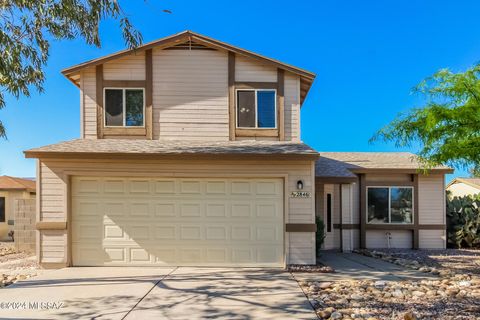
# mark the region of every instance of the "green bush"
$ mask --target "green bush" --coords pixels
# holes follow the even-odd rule
[[[320,217],[316,217],[316,223],[317,227],[316,236],[316,244],[317,258],[319,254],[319,253],[324,242],[325,236],[326,236],[325,231],[325,226],[323,221]]]
[[[472,196],[456,197],[452,197],[447,194],[447,225],[448,243],[452,246],[459,248],[464,247],[476,247],[480,246],[480,194]]]

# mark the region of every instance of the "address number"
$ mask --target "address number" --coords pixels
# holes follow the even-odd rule
[[[291,195],[292,198],[311,198],[311,192],[299,191],[294,191],[296,192],[292,192]]]

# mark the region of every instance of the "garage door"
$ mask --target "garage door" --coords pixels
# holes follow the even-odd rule
[[[283,237],[283,179],[186,179],[83,177],[72,177],[72,246],[73,264],[78,266],[127,265],[235,266],[282,266],[284,262]]]

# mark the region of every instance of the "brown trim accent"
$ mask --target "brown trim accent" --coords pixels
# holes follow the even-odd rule
[[[413,206],[413,216],[414,228],[412,235],[413,239],[412,244],[413,242],[413,249],[418,249],[419,247],[419,210],[418,211],[419,206],[418,205],[419,201],[418,196],[419,198],[419,178],[417,173],[412,176],[413,180],[413,189],[414,187],[413,194],[414,201]]]
[[[348,183],[357,182],[358,178],[356,177],[315,177],[315,182],[319,184],[331,184]]]
[[[235,140],[236,117],[235,98],[235,53],[231,52],[228,52],[228,94],[229,116],[229,138],[231,141]]]
[[[446,229],[446,225],[424,224],[425,225],[405,224],[367,224],[366,226],[367,230],[442,230]]]
[[[415,187],[415,182],[394,181],[366,181],[365,187],[378,187],[389,186],[408,187]]]
[[[153,138],[153,66],[152,49],[148,49],[145,53],[145,100],[146,98],[145,104],[146,112],[145,116],[146,138],[152,140]]]
[[[420,224],[419,226],[418,224],[418,229],[421,230],[446,230],[446,225],[444,224],[440,225],[430,224]]]
[[[366,246],[366,195],[365,174],[360,174],[359,177],[359,185],[360,207],[360,248],[365,250]]]
[[[285,141],[285,119],[284,86],[285,88],[284,80],[285,78],[283,69],[277,68],[277,114],[278,112],[277,121],[277,127],[279,130],[278,136],[280,141]]]
[[[277,82],[235,82],[235,89],[278,89],[278,85]]]
[[[146,88],[146,85],[147,81],[145,80],[103,80],[103,88],[111,87],[116,88]]]
[[[287,223],[285,226],[286,232],[315,232],[317,231],[317,227],[315,223],[307,224],[309,223],[303,224],[299,224]]]
[[[122,135],[129,136],[145,136],[146,134],[147,129],[144,127],[120,127],[116,128],[114,127],[104,127],[103,130],[104,137],[109,135],[114,136]]]
[[[154,160],[158,159],[165,160],[181,160],[179,159],[192,160],[204,159],[208,160],[221,159],[230,160],[245,159],[260,160],[265,159],[272,160],[280,160],[284,159],[293,160],[318,160],[318,154],[285,154],[267,153],[263,154],[245,153],[182,153],[176,154],[138,153],[130,152],[132,153],[84,152],[44,152],[24,151],[25,158],[54,159],[78,159],[83,160],[88,158],[91,159],[117,159],[126,160],[130,159],[135,160]]]
[[[38,221],[40,222],[36,222],[36,229],[39,230],[63,230],[67,229],[67,222],[65,221]]]
[[[279,135],[279,130],[277,129],[260,129],[262,128],[250,129],[236,128],[235,131],[235,136],[238,137],[278,137]]]
[[[43,263],[43,262],[39,264],[45,269],[59,269],[68,267],[67,263]]]
[[[333,225],[334,229],[350,230],[353,229],[360,229],[360,224],[335,224]]]
[[[102,137],[103,139],[103,128],[104,124],[103,117],[103,65],[97,65],[96,68],[96,93],[97,115],[97,138],[101,139]]]
[[[414,230],[415,228],[414,224],[390,224],[386,223],[384,224],[366,224],[366,230]]]
[[[342,205],[343,199],[343,193],[342,184],[339,184],[339,212],[340,230],[340,251],[343,252],[343,203]],[[335,229],[334,225],[333,228],[334,229]]]
[[[62,74],[68,75],[89,66],[102,64],[108,61],[148,49],[157,48],[164,48],[178,44],[183,41],[190,40],[216,48],[218,48],[241,54],[248,57],[263,61],[307,78],[311,79],[315,79],[315,74],[311,72],[286,64],[281,62],[231,45],[190,31],[186,31],[173,35],[154,41],[145,44],[136,48],[124,50],[96,59],[73,66],[62,70]]]

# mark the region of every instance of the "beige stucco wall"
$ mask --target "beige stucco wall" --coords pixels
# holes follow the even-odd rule
[[[153,49],[152,55],[153,73],[153,138],[163,140],[198,140],[225,141],[229,140],[228,75],[228,52],[221,50],[169,50]],[[81,137],[96,139],[97,122],[96,109],[96,78],[95,67],[90,67],[81,71],[80,87],[81,119]],[[285,71],[284,109],[285,113],[285,140],[300,141],[300,77]],[[104,68],[104,80],[145,80],[145,54],[141,51],[137,54],[106,62]],[[277,69],[254,59],[236,55],[236,82],[277,82]],[[255,138],[248,137],[237,139],[278,140],[278,138],[261,137]]]
[[[15,211],[15,201],[18,199],[34,199],[36,196],[27,191],[7,190],[0,190],[0,197],[5,197],[5,222],[0,222],[0,240],[10,240],[10,237],[8,237],[8,232],[15,229],[13,224],[9,225],[8,222],[10,220],[14,221]]]
[[[285,190],[285,223],[314,223],[314,198],[290,198],[289,194],[296,189],[297,180],[304,180],[304,191],[310,191],[314,195],[314,162],[309,160],[282,161],[278,160],[165,160],[144,160],[138,161],[114,160],[86,160],[46,160],[41,162],[39,171],[40,187],[37,191],[40,197],[39,216],[39,221],[68,221],[68,199],[69,176],[74,175],[84,176],[89,175],[129,176],[188,177],[280,177],[286,179]],[[41,230],[38,256],[41,263],[56,263],[62,265],[67,264],[68,254],[68,230]],[[285,247],[287,263],[299,263],[310,264],[315,262],[315,240],[313,232],[292,232],[285,235]]]

